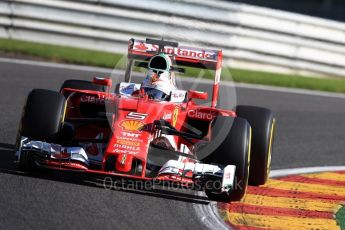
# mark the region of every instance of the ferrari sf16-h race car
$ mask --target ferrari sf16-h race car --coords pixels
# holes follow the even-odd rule
[[[197,184],[199,189],[203,190],[210,199],[227,202],[240,200],[244,195],[248,184],[261,185],[265,183],[269,174],[275,124],[274,114],[268,109],[250,106],[238,106],[232,110],[217,109],[218,94],[222,62],[222,51],[179,46],[176,42],[149,39],[143,40],[129,39],[128,60],[124,81],[113,86],[111,78],[95,77],[92,81],[76,80],[68,80],[63,83],[59,92],[42,89],[33,89],[29,94],[22,113],[16,144],[16,162],[21,170],[30,171],[41,168],[59,170],[74,171],[146,181],[151,180],[166,182],[175,182],[184,187],[190,188]],[[132,82],[132,68],[141,67],[153,70],[159,78],[159,73],[166,71],[171,72],[170,83],[175,84],[174,72],[183,72],[185,67],[190,67],[213,70],[215,74],[210,106],[198,105],[197,101],[208,99],[208,93],[190,90],[186,91],[175,88],[163,98],[159,99],[152,97],[150,91],[142,90],[142,85]],[[169,57],[174,65],[162,62],[162,57]]]

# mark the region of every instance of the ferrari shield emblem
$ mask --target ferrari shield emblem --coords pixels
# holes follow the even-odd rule
[[[175,107],[173,114],[173,118],[172,123],[173,126],[176,126],[177,121],[178,117],[179,109],[178,107]]]

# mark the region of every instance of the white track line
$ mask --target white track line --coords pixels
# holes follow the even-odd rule
[[[303,95],[318,96],[323,97],[338,98],[345,99],[345,94],[328,92],[308,90],[304,89],[291,88],[283,87],[278,87],[261,85],[242,83],[235,83],[236,87],[241,88],[251,89],[268,91],[284,93],[299,94]]]
[[[345,171],[345,166],[322,166],[318,167],[309,167],[295,168],[287,169],[271,170],[270,175],[271,178],[287,176],[291,175],[302,174],[314,173],[332,171]]]
[[[95,72],[109,74],[113,73],[118,74],[122,74],[125,72],[122,70],[116,70],[108,68],[105,68],[86,66],[70,64],[54,63],[41,61],[37,61],[17,59],[7,58],[0,58],[0,62],[7,63],[26,65],[37,66],[51,68],[56,68],[72,70],[76,70],[90,72]],[[234,86],[237,88],[242,88],[258,90],[267,91],[286,93],[299,94],[305,95],[327,97],[336,98],[340,98],[345,99],[345,94],[328,92],[316,91],[301,89],[296,89],[284,87],[279,87],[259,85],[254,84],[240,83],[234,83],[225,81],[220,84],[224,85],[228,85],[232,87]],[[214,82],[209,79],[198,79],[198,81],[207,84],[211,84]],[[183,81],[188,82],[195,82],[195,78],[183,77]]]
[[[195,213],[203,224],[209,229],[212,229],[227,230],[232,228],[227,224],[225,222],[220,216],[218,211],[217,204],[217,203],[212,201],[211,203],[207,205],[203,205],[195,204],[194,207]]]

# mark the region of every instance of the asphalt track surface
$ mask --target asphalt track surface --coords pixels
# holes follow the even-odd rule
[[[195,211],[206,208],[211,205],[208,201],[201,198],[196,199],[191,195],[175,194],[175,192],[149,192],[141,190],[122,191],[106,190],[77,175],[54,173],[42,175],[28,175],[17,171],[13,164],[13,146],[21,110],[28,92],[33,88],[44,88],[57,90],[65,79],[90,79],[95,75],[103,75],[105,73],[28,65],[0,62],[0,195],[0,229],[105,229],[204,229],[209,228]],[[258,105],[270,108],[275,112],[277,119],[277,128],[272,165],[272,169],[278,169],[311,166],[344,165],[345,133],[345,98],[329,97],[238,87],[236,91],[238,104]],[[199,82],[199,90],[211,89],[208,85]],[[191,83],[186,82],[183,87],[188,88]],[[226,86],[222,86],[223,91],[228,90]]]

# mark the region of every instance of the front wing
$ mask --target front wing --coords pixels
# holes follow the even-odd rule
[[[186,187],[191,187],[188,185],[195,183],[202,185],[201,189],[204,189],[208,182],[217,181],[221,182],[220,192],[225,192],[230,193],[233,188],[236,166],[232,165],[228,165],[224,167],[208,164],[187,162],[185,163],[175,160],[168,160],[161,168],[155,178],[110,172],[99,170],[90,170],[88,157],[85,151],[82,147],[64,147],[60,145],[39,141],[32,141],[23,137],[21,143],[19,150],[16,153],[16,162],[19,166],[24,159],[30,159],[34,166],[41,168],[64,170],[80,171],[88,173],[93,173],[101,175],[146,180],[156,180],[181,183],[181,185],[186,185]]]

